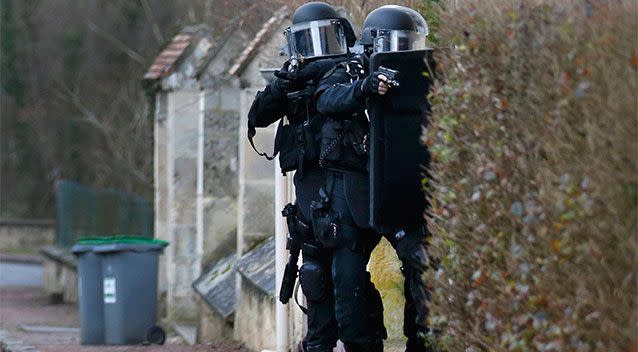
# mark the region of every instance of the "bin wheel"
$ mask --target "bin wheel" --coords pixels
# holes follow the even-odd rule
[[[156,325],[150,328],[147,332],[147,341],[150,343],[159,345],[163,345],[165,342],[166,338],[166,334],[164,330],[160,327]]]

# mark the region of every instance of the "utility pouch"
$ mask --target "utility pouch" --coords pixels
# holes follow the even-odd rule
[[[329,172],[327,176],[325,187],[320,188],[319,193],[321,201],[311,201],[312,223],[315,240],[325,248],[334,248],[338,246],[340,241],[339,232],[340,214],[330,209],[330,197],[334,185],[335,175]]]
[[[317,151],[314,127],[312,122],[306,121],[304,122],[296,122],[288,124],[280,123],[275,136],[275,150],[279,152],[280,165],[282,173],[297,170],[302,170],[304,162],[313,161],[317,159]]]
[[[366,132],[365,134],[363,127],[359,125],[354,121],[350,120],[344,120],[344,128],[346,132],[344,139],[344,146],[354,152],[356,156],[366,157],[368,153],[368,137]]]
[[[282,173],[285,173],[291,171],[296,170],[298,165],[298,159],[299,153],[296,142],[297,138],[295,126],[291,124],[284,124],[280,121],[275,138],[275,151],[279,152],[279,160]]]
[[[323,248],[335,248],[338,244],[338,232],[339,228],[338,224],[340,215],[330,210],[328,205],[322,201],[313,201],[311,204],[313,232],[314,232],[315,240],[323,246]]]

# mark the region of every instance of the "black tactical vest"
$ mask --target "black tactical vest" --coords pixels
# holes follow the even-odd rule
[[[355,113],[347,116],[326,116],[322,121],[318,161],[319,165],[327,169],[346,172],[367,173],[368,163],[368,139],[369,123],[365,113],[365,108],[363,103],[361,109]],[[334,69],[328,72],[325,77],[332,75],[343,76],[336,78],[344,83],[348,82],[352,83],[365,77],[367,70],[359,57],[355,56],[348,61],[339,63]]]

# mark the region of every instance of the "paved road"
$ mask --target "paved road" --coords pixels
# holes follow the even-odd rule
[[[38,264],[11,263],[7,262],[0,262],[0,286],[5,287],[14,287],[18,286],[25,287],[37,287],[42,286],[43,280],[43,270],[42,265]]]
[[[234,342],[221,342],[188,346],[177,336],[169,334],[166,345],[160,346],[80,346],[79,341],[79,333],[75,331],[69,331],[50,333],[26,331],[20,327],[25,325],[47,327],[79,327],[78,308],[76,304],[50,304],[49,298],[41,288],[43,279],[43,270],[41,265],[5,262],[0,261],[0,344],[10,344],[8,350],[14,352],[26,350],[34,352],[249,352]],[[0,345],[0,352],[4,350]]]

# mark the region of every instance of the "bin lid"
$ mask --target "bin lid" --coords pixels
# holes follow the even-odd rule
[[[112,236],[90,237],[80,238],[71,249],[71,250],[75,255],[87,252],[103,252],[126,251],[143,251],[162,250],[170,243],[166,241],[158,239],[145,237],[129,235],[116,235]]]

